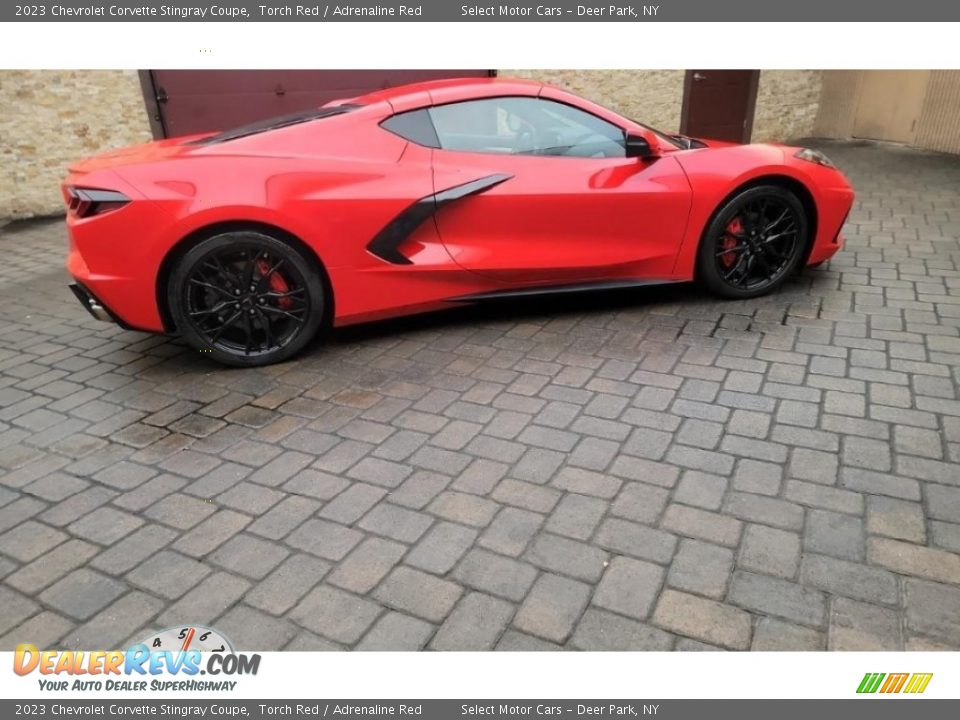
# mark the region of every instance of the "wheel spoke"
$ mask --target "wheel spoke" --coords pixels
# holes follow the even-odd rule
[[[274,343],[271,327],[270,319],[266,317],[262,310],[258,310],[258,318],[263,328],[265,337],[265,345],[267,349],[273,347]]]
[[[264,273],[262,273],[257,283],[258,287],[262,287],[264,282],[265,282],[284,264],[284,260],[281,258],[271,267]]]
[[[213,344],[218,340],[224,331],[236,321],[242,314],[242,310],[239,310],[223,323],[214,335],[209,338],[210,343]]]
[[[767,198],[760,199],[758,214],[757,212],[757,225],[761,225],[766,222],[766,215],[769,202]]]
[[[780,224],[787,216],[791,214],[790,208],[784,208],[783,212],[773,221],[767,224],[763,229],[763,233],[768,233]]]
[[[260,294],[259,297],[271,299],[277,299],[292,298],[301,299],[297,296],[304,294],[306,292],[306,288],[297,288],[292,290],[282,292],[268,291]]]
[[[253,329],[250,317],[247,313],[243,313],[243,326],[245,334],[245,342],[244,346],[245,354],[249,355],[251,351],[253,342]]]
[[[282,309],[269,306],[262,306],[262,311],[288,318],[300,324],[304,323],[304,319],[292,313],[305,312],[306,308],[296,309],[290,311],[282,310]]]
[[[189,313],[191,317],[199,317],[218,313],[224,309],[229,305],[229,301],[222,301],[214,307]]]
[[[732,282],[736,285],[741,285],[743,277],[748,268],[747,256],[745,254],[741,254],[737,261],[729,271],[723,275],[723,281]],[[734,279],[734,275],[736,275],[737,279]]]
[[[773,246],[769,245],[763,245],[761,248],[762,253],[766,254],[773,258],[778,264],[783,264],[787,260],[787,256],[782,253],[778,252]]]
[[[775,273],[771,268],[770,264],[767,261],[762,252],[754,256],[756,263],[760,266],[760,270],[765,273],[766,279],[770,279]]]
[[[241,281],[242,284],[241,291],[245,292],[253,283],[253,277],[256,267],[256,263],[263,251],[256,251],[252,253],[248,252],[244,266]]]
[[[748,279],[753,266],[752,257],[745,255],[743,261],[740,265],[739,270],[731,280],[738,286],[744,286]]]
[[[206,259],[203,266],[212,270],[215,274],[221,278],[229,281],[236,282],[238,279],[234,273],[226,268],[220,261],[219,257],[213,256],[207,259]]]
[[[784,238],[789,237],[796,235],[796,229],[791,231],[786,231],[776,234],[765,237],[761,242],[762,246],[768,245],[772,243],[780,241]]]
[[[736,253],[744,250],[749,246],[746,244],[742,244],[727,248],[723,248],[716,253],[716,257],[721,257],[729,253]]]
[[[190,278],[189,283],[223,294],[224,296],[232,298],[232,295],[225,289],[212,284],[211,283],[194,278]]]

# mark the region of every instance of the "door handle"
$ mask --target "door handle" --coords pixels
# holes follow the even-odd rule
[[[706,79],[706,76],[696,71],[693,75],[693,80],[696,81],[702,81]]]

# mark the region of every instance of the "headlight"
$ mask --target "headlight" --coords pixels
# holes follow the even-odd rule
[[[833,162],[823,153],[817,150],[808,148],[804,148],[795,153],[795,157],[807,161],[812,162],[825,167],[832,168],[836,168]]]

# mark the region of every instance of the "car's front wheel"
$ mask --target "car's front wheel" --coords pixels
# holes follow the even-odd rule
[[[732,298],[751,298],[774,290],[797,268],[804,256],[808,240],[809,222],[803,205],[791,190],[775,185],[764,185],[747,189],[730,199],[719,211],[707,227],[698,250],[698,277],[713,293]]]
[[[245,230],[222,233],[206,239],[194,246],[181,257],[171,273],[168,288],[171,314],[181,335],[192,347],[206,356],[226,364],[245,367],[265,365],[287,359],[301,350],[314,337],[322,322],[324,313],[325,281],[317,265],[285,241],[259,231]]]

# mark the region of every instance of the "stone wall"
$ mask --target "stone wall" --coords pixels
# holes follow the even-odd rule
[[[760,75],[752,135],[752,142],[782,141],[812,136],[819,109],[822,84],[822,70],[763,70]]]
[[[85,71],[0,70],[0,219],[11,219],[60,213],[64,210],[59,185],[70,161],[106,150],[152,139],[136,70]]]
[[[670,131],[679,131],[685,70],[498,70],[499,77],[513,77],[533,79],[551,84],[590,99],[625,116],[659,129]]]

